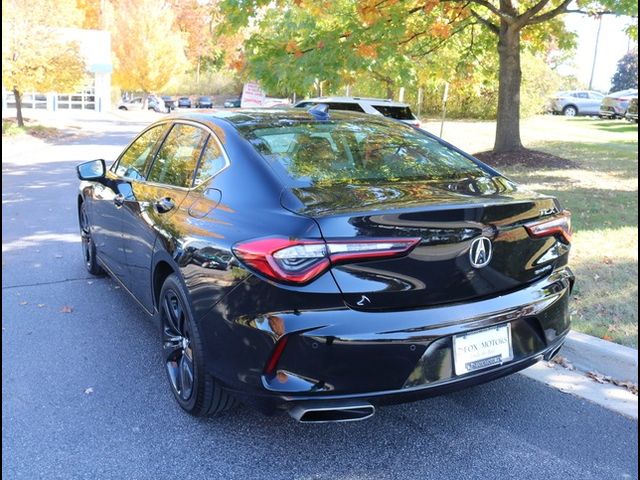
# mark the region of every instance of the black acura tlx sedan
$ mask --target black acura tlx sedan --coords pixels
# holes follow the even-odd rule
[[[302,422],[355,421],[372,416],[377,405],[410,401],[484,382],[521,370],[558,352],[569,329],[568,301],[575,278],[567,265],[571,238],[570,215],[554,198],[526,191],[491,168],[427,132],[381,117],[330,111],[323,104],[308,110],[228,110],[168,117],[154,123],[137,136],[108,169],[102,159],[77,166],[81,183],[77,201],[85,265],[92,274],[108,273],[119,282],[160,325],[164,367],[175,398],[182,408],[193,415],[219,414],[240,399],[268,414],[283,411]]]

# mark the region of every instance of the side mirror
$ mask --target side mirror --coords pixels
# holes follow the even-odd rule
[[[104,159],[99,159],[80,164],[76,167],[77,171],[78,178],[81,180],[96,180],[104,177],[106,171],[106,167]]]

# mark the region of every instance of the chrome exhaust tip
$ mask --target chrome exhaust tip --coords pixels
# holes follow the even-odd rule
[[[300,423],[322,423],[345,422],[364,420],[374,415],[375,411],[374,406],[366,402],[343,402],[339,403],[313,402],[306,402],[297,404],[288,410],[289,415]]]

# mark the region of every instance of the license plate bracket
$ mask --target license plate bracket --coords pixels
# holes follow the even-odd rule
[[[501,365],[513,359],[511,324],[507,323],[459,335],[453,336],[453,347],[454,369],[456,376],[495,366]]]

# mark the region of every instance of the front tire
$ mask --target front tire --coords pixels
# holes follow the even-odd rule
[[[194,319],[186,291],[176,274],[172,274],[166,279],[161,290],[159,310],[162,328],[163,360],[172,392],[180,407],[188,413],[195,416],[217,415],[235,405],[235,400],[215,382],[214,378],[207,373],[204,364],[204,348],[197,324]]]
[[[566,106],[563,110],[563,115],[569,117],[573,117],[577,116],[578,112],[577,108],[573,106]]]
[[[100,276],[105,274],[105,272],[99,264],[96,255],[96,248],[91,235],[91,230],[86,209],[86,203],[82,202],[80,206],[79,217],[80,228],[81,232],[82,250],[85,266],[89,273],[95,276]]]

